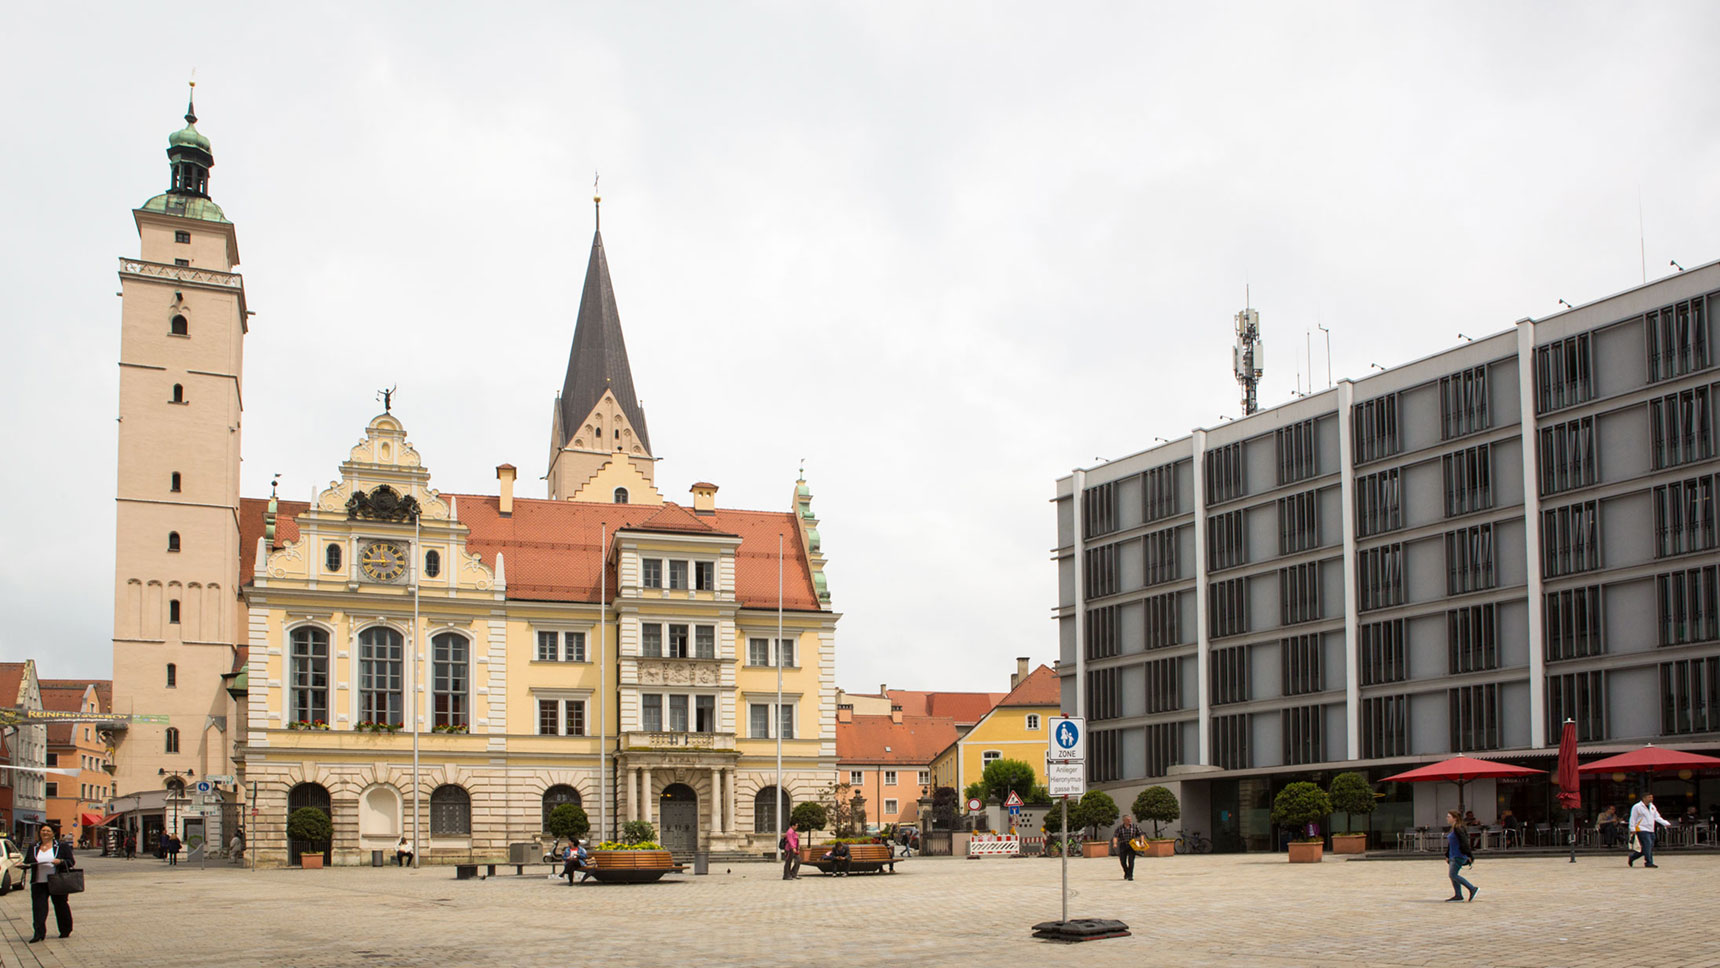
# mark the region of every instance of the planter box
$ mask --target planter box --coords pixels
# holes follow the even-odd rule
[[[1140,856],[1153,857],[1167,857],[1174,856],[1175,839],[1148,840],[1146,850],[1142,852]]]
[[[1087,858],[1100,858],[1110,856],[1111,845],[1109,841],[1087,841],[1082,844],[1082,857]]]
[[[1332,836],[1334,854],[1361,854],[1366,851],[1367,834],[1344,834]]]
[[[307,853],[300,856],[300,865],[302,869],[323,869],[323,856],[319,853]]]
[[[1323,844],[1317,840],[1313,842],[1292,842],[1288,845],[1289,853],[1289,862],[1294,863],[1316,863],[1322,861],[1323,849]]]

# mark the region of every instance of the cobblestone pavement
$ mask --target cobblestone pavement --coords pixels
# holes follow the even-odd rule
[[[1058,917],[1058,864],[1047,859],[909,859],[897,875],[781,880],[777,868],[756,864],[718,866],[708,877],[678,876],[655,885],[567,887],[542,875],[456,882],[452,868],[247,871],[228,867],[168,869],[152,859],[88,859],[88,892],[72,898],[77,931],[60,941],[50,921],[49,941],[28,946],[30,902],[27,892],[0,897],[0,963],[10,967],[320,966],[605,965],[1027,965],[1291,965],[1720,966],[1720,855],[1663,852],[1659,870],[1627,869],[1621,858],[1480,859],[1469,875],[1482,889],[1475,903],[1447,904],[1444,864],[1435,860],[1289,865],[1280,854],[1140,859],[1135,882],[1121,882],[1114,860],[1070,860],[1071,915],[1113,917],[1129,922],[1134,936],[1069,946],[1031,940],[1029,925]]]

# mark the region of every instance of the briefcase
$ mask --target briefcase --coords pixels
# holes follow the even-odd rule
[[[50,895],[66,895],[84,892],[84,872],[80,869],[72,869],[67,871],[50,873],[47,879],[48,891]]]

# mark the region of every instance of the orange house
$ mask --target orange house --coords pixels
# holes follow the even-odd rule
[[[889,715],[856,715],[852,705],[842,704],[837,707],[836,738],[838,788],[847,785],[847,796],[862,796],[867,830],[875,830],[886,824],[917,822],[920,797],[931,795],[931,760],[958,737],[955,720],[945,717],[904,715],[901,705],[893,704]]]

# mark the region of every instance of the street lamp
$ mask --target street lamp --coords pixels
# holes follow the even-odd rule
[[[179,778],[195,778],[195,771],[188,769],[183,771],[160,768],[157,776],[176,778],[169,783],[169,794],[165,799],[173,804],[172,822],[169,831],[176,837],[179,833],[177,812],[180,803],[185,801],[184,792],[184,783]]]

